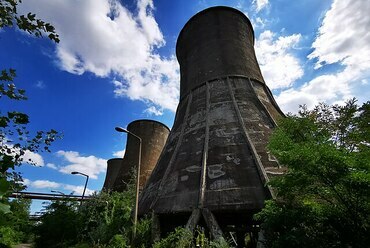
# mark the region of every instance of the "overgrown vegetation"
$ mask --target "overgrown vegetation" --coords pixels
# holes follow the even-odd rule
[[[231,247],[225,239],[221,238],[217,240],[210,240],[205,233],[203,229],[199,228],[193,233],[187,229],[182,227],[178,227],[164,238],[157,242],[153,244],[152,248],[190,248],[194,247],[207,248],[229,248]]]
[[[0,214],[0,247],[9,247],[20,242],[25,242],[29,241],[32,237],[32,224],[29,220],[29,211],[31,200],[27,199],[15,199],[9,203],[11,214]]]
[[[298,115],[290,115],[280,122],[270,141],[269,148],[281,163],[289,168],[286,175],[274,179],[271,183],[277,193],[277,199],[268,201],[264,210],[255,217],[263,222],[262,227],[265,232],[267,247],[368,247],[370,240],[370,176],[369,172],[370,164],[370,101],[359,107],[354,99],[347,102],[345,106],[329,106],[322,103],[312,110],[302,107]]]
[[[41,218],[41,223],[35,227],[36,232],[35,247],[44,247],[57,248],[66,247],[83,248],[88,247],[103,248],[115,248],[134,247],[147,248],[151,247],[156,248],[188,248],[192,247],[213,248],[227,248],[231,246],[223,239],[216,241],[212,241],[207,238],[205,233],[200,229],[193,233],[186,229],[179,227],[165,238],[153,244],[151,242],[151,220],[147,218],[140,219],[137,226],[136,239],[131,243],[132,227],[132,219],[131,214],[134,201],[134,184],[129,184],[126,192],[103,192],[93,195],[91,200],[86,201],[80,206],[78,202],[62,201],[55,201],[46,207],[46,212]]]

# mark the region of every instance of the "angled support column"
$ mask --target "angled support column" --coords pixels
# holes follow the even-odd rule
[[[186,229],[191,230],[189,231],[193,232],[195,228],[198,223],[201,216],[201,212],[200,209],[194,209],[186,225]]]
[[[223,238],[223,233],[219,225],[218,224],[216,219],[212,213],[212,212],[207,209],[202,209],[202,213],[205,221],[211,233],[213,239],[216,240],[220,238]]]

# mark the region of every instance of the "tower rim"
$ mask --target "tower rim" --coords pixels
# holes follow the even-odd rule
[[[154,123],[159,124],[159,125],[164,127],[165,128],[169,131],[171,131],[171,130],[168,126],[161,122],[156,120],[146,119],[137,119],[139,120],[135,120],[131,122],[127,125],[127,129],[130,125],[136,124],[134,123],[145,122]]]
[[[252,38],[253,42],[252,45],[254,46],[255,37],[254,32],[254,30],[251,22],[249,18],[241,11],[235,8],[234,8],[227,6],[214,6],[200,11],[191,17],[185,24],[181,30],[178,36],[176,43],[176,56],[178,59],[178,53],[179,47],[181,42],[179,42],[182,38],[184,31],[195,19],[204,14],[210,11],[217,10],[225,10],[234,12],[242,16],[246,21],[252,32]]]

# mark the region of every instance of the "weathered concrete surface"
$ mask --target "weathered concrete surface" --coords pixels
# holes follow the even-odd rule
[[[127,130],[139,136],[142,140],[142,151],[140,177],[140,188],[142,189],[146,183],[147,180],[150,176],[156,164],[165,144],[170,131],[169,128],[162,123],[152,120],[137,120],[132,122],[128,125]],[[134,137],[128,134],[127,138],[126,149],[121,168],[118,172],[114,181],[113,189],[117,191],[124,191],[128,182],[132,176],[131,174],[138,163],[138,159],[139,141]]]
[[[114,184],[117,177],[122,167],[124,169],[123,158],[112,158],[107,161],[107,166],[106,177],[103,186],[103,190],[110,191],[114,189]],[[129,169],[128,168],[124,171],[127,171],[129,174]],[[130,175],[125,176],[129,178],[130,178]]]
[[[215,7],[201,12],[192,17],[185,25],[178,37],[176,51],[177,57],[180,65],[181,81],[181,97],[183,97],[193,89],[209,80],[215,79],[227,75],[244,75],[261,82],[264,82],[254,51],[254,32],[251,24],[248,18],[236,9],[221,7]]]

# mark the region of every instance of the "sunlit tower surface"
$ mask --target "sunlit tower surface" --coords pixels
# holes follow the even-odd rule
[[[145,120],[137,120],[130,123],[127,127],[128,131],[138,136],[142,139],[142,147],[140,175],[140,189],[142,189],[150,176],[155,166],[162,151],[170,131],[167,126],[157,121],[143,119]],[[138,164],[139,142],[135,137],[128,135],[127,138],[125,153],[123,159],[114,159],[108,160],[108,165],[106,177],[103,189],[118,191],[122,191],[126,190],[127,183],[128,183],[132,180],[135,173],[135,169]]]
[[[124,166],[123,162],[123,158],[112,158],[107,161],[107,167],[105,180],[103,186],[103,190],[108,191],[112,191],[114,188],[114,184],[118,174],[119,174],[119,171],[123,168],[120,168]],[[128,171],[131,169],[127,168],[126,170]]]
[[[283,114],[276,103],[262,76],[254,51],[254,32],[250,21],[241,11],[227,7],[212,7],[198,13],[187,22],[179,34],[176,50],[181,72],[180,93],[180,100],[177,110],[174,124],[158,163],[140,197],[138,214],[143,215],[153,213],[155,235],[173,230],[174,226],[185,225],[192,230],[198,224],[205,226],[215,238],[231,229],[238,230],[250,230],[253,223],[251,216],[262,208],[266,199],[272,196],[271,190],[265,185],[272,176],[282,173],[282,169],[266,149],[268,139],[277,121]]]

